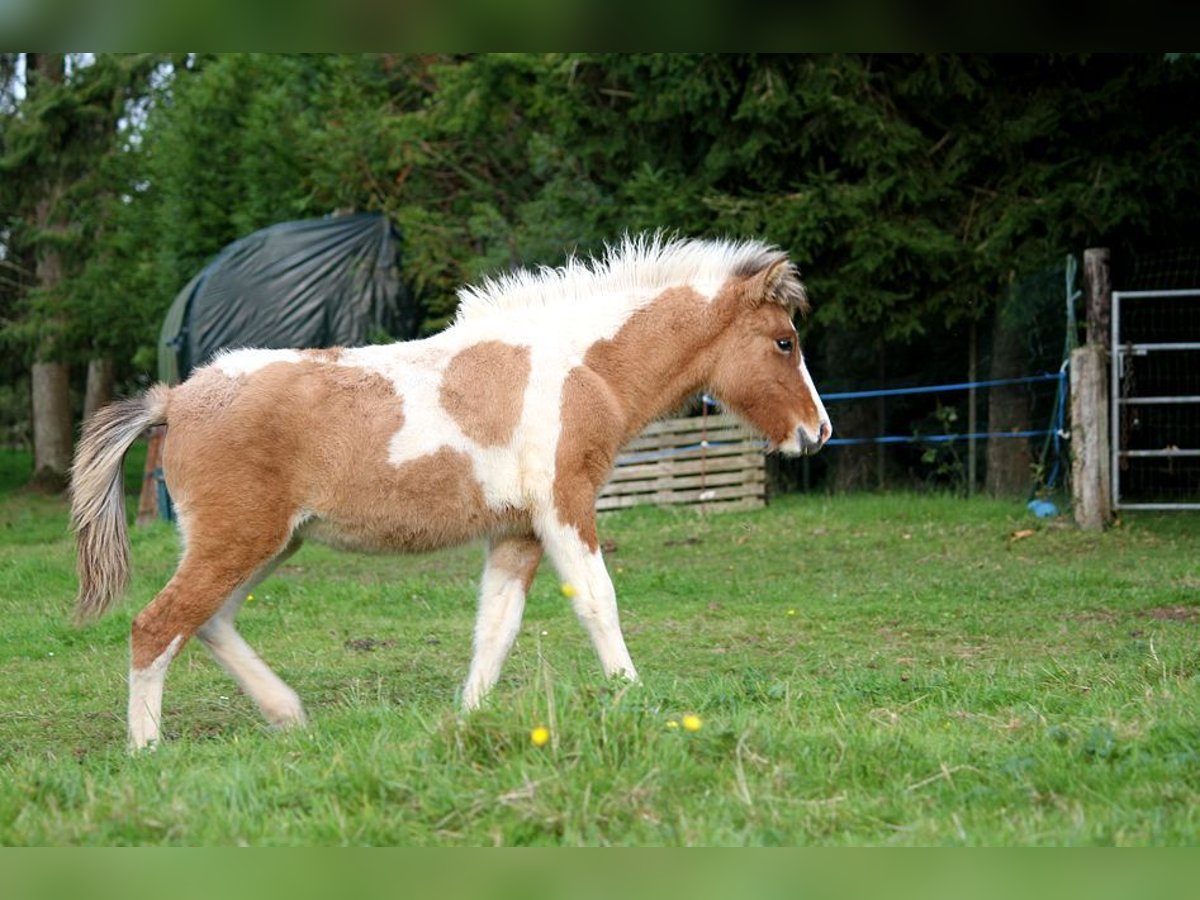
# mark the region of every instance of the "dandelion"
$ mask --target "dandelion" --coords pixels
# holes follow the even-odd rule
[[[537,747],[543,747],[550,739],[550,730],[544,726],[539,725],[533,729],[530,734],[530,741]]]
[[[703,723],[700,717],[694,714],[688,714],[682,717],[682,725],[685,730],[695,733],[699,731],[702,727]]]
[[[796,614],[796,610],[794,609],[788,609],[787,611],[787,615],[790,616],[795,616]]]
[[[246,598],[246,603],[252,602],[256,599],[253,593],[249,593]]]
[[[569,599],[574,598],[577,594],[576,588],[572,585],[564,582],[561,586],[561,592],[563,596]]]
[[[678,729],[680,723],[676,720],[672,719],[666,722],[666,727],[671,730]]]

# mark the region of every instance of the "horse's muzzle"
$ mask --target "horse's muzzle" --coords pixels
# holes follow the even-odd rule
[[[817,438],[810,438],[803,427],[797,428],[797,439],[801,455],[812,455],[818,452],[830,438],[832,433],[832,428],[830,420],[822,420],[819,426]]]

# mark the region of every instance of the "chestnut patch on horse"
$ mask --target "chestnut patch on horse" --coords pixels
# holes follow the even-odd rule
[[[306,361],[273,363],[253,373],[231,378],[214,369],[204,370],[174,391],[163,455],[169,490],[178,501],[181,523],[186,524],[187,548],[179,570],[158,598],[139,615],[134,626],[134,668],[143,667],[156,659],[177,634],[189,634],[210,618],[247,575],[280,552],[289,539],[296,514],[323,502],[370,505],[376,501],[371,489],[353,473],[374,455],[380,468],[387,467],[387,441],[403,424],[403,402],[388,379],[366,370]]]
[[[561,401],[561,429],[556,450],[553,495],[555,508],[560,522],[575,528],[584,544],[593,552],[598,548],[594,509],[597,490],[610,473],[616,452],[624,440],[625,412],[617,398],[597,373],[586,366],[573,367],[563,383]]]
[[[348,549],[422,551],[464,542],[482,533],[509,530],[528,522],[517,511],[490,507],[476,478],[471,458],[466,453],[446,446],[396,467],[385,461],[386,446],[382,455],[371,452],[372,466],[387,467],[375,470],[359,467],[358,478],[344,485],[348,491],[337,497],[318,498],[312,509],[317,517],[306,525],[303,533],[323,542]]]
[[[622,415],[621,433],[617,435],[618,446],[635,435],[648,422],[640,410],[661,405],[663,396],[682,398],[699,386],[707,359],[706,346],[722,323],[715,321],[710,301],[690,287],[679,287],[664,291],[653,302],[633,313],[611,340],[600,340],[590,346],[584,357],[584,366],[600,376],[620,402]],[[565,417],[570,407],[564,390],[563,404],[564,434],[560,441],[570,438],[570,430],[565,427]],[[663,383],[664,371],[669,381]]]
[[[439,396],[440,404],[468,438],[483,446],[503,446],[511,440],[520,418],[531,367],[529,349],[494,340],[469,345],[450,360],[442,379]]]
[[[223,414],[236,400],[245,381],[245,376],[229,376],[216,367],[210,366],[199,370],[186,381],[171,390],[169,397],[170,419],[171,423],[202,422]]]

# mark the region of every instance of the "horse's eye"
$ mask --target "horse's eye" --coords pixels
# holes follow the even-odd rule
[[[790,354],[793,348],[793,340],[789,339],[777,339],[776,344],[779,350],[785,353]]]

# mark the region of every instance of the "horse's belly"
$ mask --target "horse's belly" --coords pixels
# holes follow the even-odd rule
[[[415,516],[409,511],[396,510],[390,516],[381,511],[369,517],[323,516],[308,519],[298,530],[298,536],[342,550],[375,553],[398,552],[423,552],[462,544],[481,537],[504,533],[527,532],[530,526],[528,516],[516,510],[493,510],[484,508],[472,514],[452,519],[435,516]]]
[[[326,478],[317,478],[304,507],[310,516],[300,534],[337,547],[371,552],[424,551],[463,543],[481,536],[529,528],[529,512],[514,505],[490,503],[482,485],[475,477],[469,457],[459,451],[443,447],[436,452],[396,466],[364,467],[352,472],[328,473]]]

